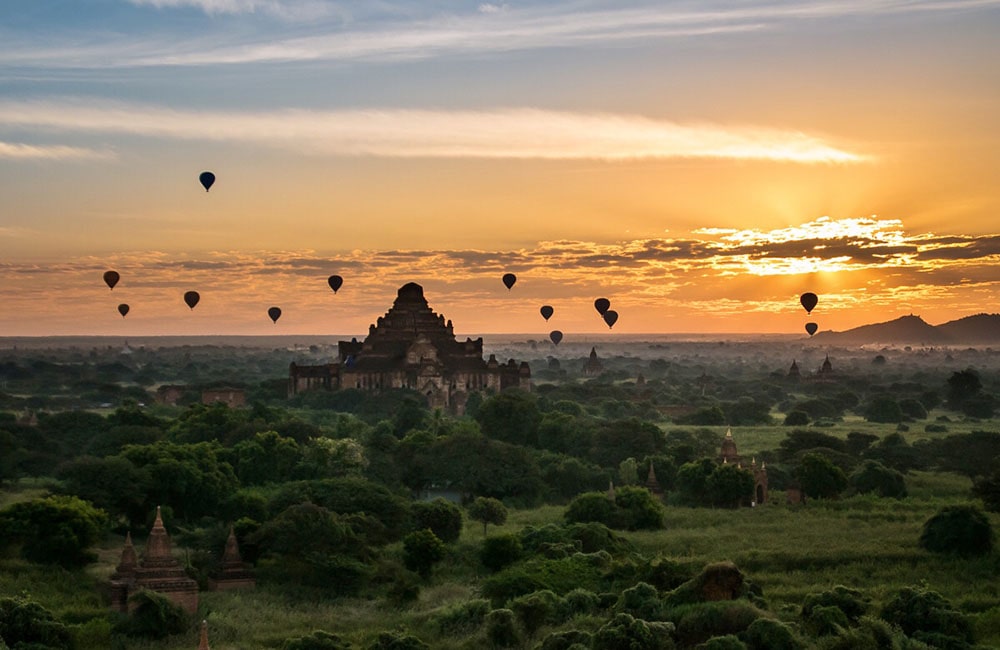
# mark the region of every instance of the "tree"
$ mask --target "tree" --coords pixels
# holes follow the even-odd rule
[[[898,626],[906,634],[918,640],[926,639],[932,647],[966,647],[973,641],[973,632],[971,623],[963,614],[958,611],[940,594],[922,587],[904,587],[887,600],[880,613],[881,618],[893,625]]]
[[[478,497],[469,505],[468,510],[469,517],[473,520],[483,523],[484,531],[484,538],[487,534],[487,527],[489,524],[502,525],[507,521],[508,512],[503,503],[497,499],[488,497]]]
[[[964,402],[978,394],[982,388],[982,383],[978,373],[971,368],[965,370],[953,372],[947,381],[947,407],[952,410],[961,410]]]
[[[867,460],[849,476],[849,484],[860,494],[874,493],[881,497],[906,498],[907,492],[904,478],[901,472],[886,467],[874,460]]]
[[[864,416],[868,421],[880,423],[898,423],[902,421],[903,417],[903,412],[899,404],[893,397],[886,395],[877,395],[866,406],[864,410]]]
[[[717,466],[709,476],[706,485],[712,504],[719,507],[738,508],[742,502],[752,498],[754,487],[754,478],[751,472],[730,464],[722,464]]]
[[[678,493],[678,501],[684,505],[693,506],[707,505],[708,480],[717,465],[713,460],[705,458],[699,461],[686,463],[678,469],[675,483]]]
[[[988,517],[975,506],[945,506],[925,523],[919,541],[921,547],[931,552],[946,553],[969,556],[989,554],[993,549],[994,534]]]
[[[801,484],[803,492],[810,498],[836,498],[848,485],[847,479],[843,471],[823,456],[814,453],[804,454],[795,474]]]
[[[450,543],[457,541],[461,533],[463,522],[462,511],[458,506],[441,498],[428,502],[417,502],[412,505],[412,510],[417,530],[428,528],[443,542]]]
[[[988,477],[976,482],[973,488],[973,495],[982,500],[986,509],[991,512],[1000,512],[1000,469],[997,469]]]
[[[22,596],[0,597],[0,648],[4,647],[5,641],[12,649],[21,648],[29,648],[33,650],[61,650],[72,646],[71,636],[67,627],[58,621],[52,613],[38,603]]]
[[[56,472],[57,477],[63,481],[63,491],[90,502],[115,517],[123,515],[132,523],[144,521],[148,512],[147,494],[151,487],[152,478],[146,470],[137,467],[126,459],[118,456],[106,458],[97,458],[90,456],[81,456],[60,466]]]
[[[184,610],[178,605],[162,594],[152,591],[140,590],[129,598],[130,613],[129,617],[121,626],[122,631],[131,636],[136,636],[154,639],[161,639],[173,634],[183,632],[188,626],[188,618]]]
[[[520,559],[524,553],[520,537],[514,534],[496,535],[485,539],[480,554],[480,559],[483,565],[495,572],[507,566]]]
[[[483,434],[489,438],[517,445],[538,446],[538,428],[542,417],[535,398],[524,390],[507,390],[484,401],[480,406],[476,414],[476,421],[480,424]]]
[[[445,557],[445,548],[443,543],[430,529],[423,529],[409,534],[403,538],[403,553],[404,563],[407,568],[425,578],[429,576],[434,565]]]
[[[96,560],[96,555],[88,549],[100,539],[106,524],[106,513],[93,507],[90,503],[73,496],[53,496],[14,504],[0,512],[0,538],[21,543],[21,555],[29,561],[50,564],[56,564],[69,568],[77,568]]]
[[[591,460],[603,467],[615,467],[622,461],[628,458],[639,458],[658,453],[664,448],[664,437],[662,431],[651,423],[635,418],[626,418],[601,424],[594,433],[590,452]]]
[[[232,449],[233,465],[237,476],[243,485],[260,485],[265,483],[286,481],[292,478],[292,470],[300,458],[299,446],[293,439],[280,436],[275,430],[256,433],[252,438],[238,442]]]
[[[783,422],[784,426],[804,426],[809,424],[810,420],[809,416],[805,411],[799,410],[793,410],[787,414]]]

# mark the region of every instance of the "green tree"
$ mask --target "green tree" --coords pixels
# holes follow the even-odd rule
[[[144,589],[137,592],[129,598],[130,613],[128,619],[122,624],[120,629],[128,635],[153,639],[161,639],[184,631],[188,626],[189,622],[185,611],[178,605],[162,594]]]
[[[879,395],[872,398],[869,403],[865,406],[863,414],[867,421],[882,423],[898,423],[902,421],[903,417],[903,412],[898,402],[892,397],[888,395]]]
[[[652,423],[635,418],[627,418],[604,423],[598,426],[592,437],[591,460],[603,467],[614,467],[627,458],[640,458],[659,453],[665,446],[663,432]]]
[[[463,522],[462,511],[458,506],[441,498],[426,502],[415,502],[411,507],[417,530],[430,529],[442,542],[449,543],[457,541],[461,533]]]
[[[882,619],[901,628],[904,633],[918,640],[927,639],[932,647],[965,647],[973,641],[973,631],[970,621],[958,611],[940,594],[922,587],[904,587],[888,598],[880,613]],[[951,639],[951,643],[940,643],[946,639]]]
[[[309,634],[299,637],[287,639],[282,646],[282,650],[351,650],[351,644],[338,636],[322,630],[317,630]]]
[[[0,538],[20,543],[22,556],[29,561],[50,564],[56,564],[69,568],[77,568],[96,560],[96,554],[88,550],[102,537],[106,524],[106,514],[89,503],[73,496],[52,496],[46,498],[16,503],[0,512]]]
[[[705,458],[700,461],[685,463],[678,469],[675,484],[677,491],[678,500],[682,505],[695,506],[709,505],[708,494],[708,479],[718,466],[713,460]]]
[[[63,481],[62,491],[75,495],[82,499],[90,502],[115,517],[123,515],[131,522],[136,523],[145,521],[148,510],[147,495],[151,488],[152,478],[146,470],[137,467],[125,458],[116,456],[105,458],[97,458],[90,456],[82,456],[57,467],[56,477]]]
[[[520,537],[514,534],[498,535],[485,538],[480,554],[480,560],[484,566],[495,572],[515,562],[523,557],[524,553]]]
[[[468,514],[471,519],[482,523],[484,530],[484,538],[487,534],[487,526],[491,524],[499,526],[504,524],[507,520],[508,512],[503,503],[497,499],[488,497],[477,497],[468,508]]]
[[[405,566],[425,578],[429,576],[434,565],[445,557],[445,548],[443,543],[430,529],[423,529],[409,534],[403,538],[403,557]]]
[[[480,425],[483,434],[491,439],[522,446],[538,446],[538,429],[542,417],[535,398],[530,394],[521,390],[509,389],[484,401],[480,406],[476,414],[476,420]]]
[[[38,603],[20,595],[13,597],[0,597],[0,648],[5,642],[14,650],[24,648],[32,650],[61,650],[72,647],[70,633],[67,627],[58,621],[52,613]]]
[[[292,476],[292,471],[300,458],[299,446],[293,439],[280,436],[275,430],[255,433],[251,438],[239,442],[232,449],[233,466],[241,484],[246,485],[260,485],[266,483],[288,481]]]
[[[822,455],[810,453],[803,456],[796,472],[797,477],[805,494],[812,498],[835,498],[847,487],[848,483],[845,473]]]
[[[933,552],[972,556],[989,554],[993,549],[994,534],[988,518],[982,511],[973,506],[945,506],[925,522],[919,541],[921,547]]]
[[[809,416],[805,411],[799,410],[793,410],[787,414],[783,422],[784,426],[805,426],[809,424],[810,420]]]
[[[977,395],[982,390],[982,383],[979,375],[972,367],[965,370],[953,372],[947,381],[947,407],[952,410],[960,410],[965,401]]]
[[[904,498],[908,495],[903,475],[898,471],[888,468],[873,460],[867,460],[849,476],[849,484],[860,494],[873,493],[881,497]]]
[[[1000,469],[996,469],[990,476],[980,480],[975,483],[972,491],[974,496],[982,500],[985,508],[991,512],[1000,512]]]
[[[708,477],[706,484],[708,495],[714,505],[719,507],[736,508],[746,501],[752,498],[754,489],[754,479],[751,472],[730,464],[721,464],[716,467]]]

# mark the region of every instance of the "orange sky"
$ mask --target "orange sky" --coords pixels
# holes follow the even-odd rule
[[[607,296],[621,316],[614,332],[801,332],[807,319],[838,330],[915,312],[933,324],[980,312],[1000,312],[1000,120],[1000,0],[742,3],[574,3],[437,5],[393,2],[367,13],[322,0],[123,0],[117,3],[82,2],[71,23],[55,3],[39,0],[33,12],[0,7],[0,229],[0,335],[364,333],[407,280],[421,283],[433,308],[454,321],[458,334],[606,331],[593,308],[594,297]],[[797,298],[807,289],[820,294],[820,306],[807,318]],[[180,300],[188,289],[200,290],[203,302],[192,312]],[[113,293],[100,280],[108,267],[123,274]],[[325,283],[332,272],[345,276],[344,288],[335,297]],[[205,168],[219,177],[209,194],[196,181]],[[499,281],[507,270],[520,278],[509,293]],[[276,326],[265,315],[272,304],[284,310]],[[547,324],[537,313],[543,303],[556,308]],[[132,308],[124,320],[114,308],[122,301]]]

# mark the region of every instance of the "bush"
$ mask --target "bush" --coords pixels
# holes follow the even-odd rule
[[[843,471],[823,456],[814,453],[804,454],[796,473],[801,484],[803,492],[810,498],[835,498],[847,487],[847,478]]]
[[[442,634],[451,636],[471,633],[479,629],[483,624],[487,615],[491,611],[490,602],[485,599],[472,599],[451,607],[445,611],[436,618],[437,625]]]
[[[512,610],[508,609],[497,609],[490,612],[486,617],[485,621],[487,638],[493,646],[502,648],[516,646],[520,640],[516,627],[514,614]]]
[[[61,650],[70,646],[70,634],[66,626],[56,620],[53,614],[39,604],[24,597],[0,597],[0,648],[5,641],[11,648],[26,647],[39,650]]]
[[[759,618],[752,623],[743,634],[743,638],[750,650],[801,650],[805,645],[798,640],[792,630],[784,624],[775,620],[764,618]]]
[[[812,608],[807,615],[803,615],[805,628],[814,636],[821,636],[834,635],[849,627],[850,623],[846,615],[836,606],[826,606],[820,605]]]
[[[432,532],[428,528],[410,533],[403,540],[403,557],[405,566],[425,578],[429,576],[434,564],[443,559],[445,555],[444,543]]]
[[[299,637],[286,640],[282,647],[282,650],[351,650],[351,645],[338,636],[318,629],[310,634]]]
[[[556,616],[561,604],[561,600],[556,594],[549,590],[542,590],[510,600],[509,606],[529,636],[533,636],[542,625],[552,621]]]
[[[494,572],[498,571],[520,559],[524,554],[520,537],[514,534],[489,537],[484,540],[480,555],[481,563]]]
[[[989,520],[983,512],[974,506],[946,506],[925,523],[919,542],[920,546],[928,551],[940,553],[950,553],[969,556],[976,555],[984,555],[990,553],[993,547],[994,534]]]
[[[570,503],[565,512],[564,517],[569,523],[585,523],[596,522],[611,528],[633,530],[662,528],[665,512],[662,505],[647,489],[633,486],[624,486],[616,489],[613,501],[607,494],[599,492],[586,493],[578,496]]]
[[[494,606],[501,607],[511,599],[532,592],[548,588],[549,587],[533,575],[520,568],[511,568],[485,579],[481,584],[480,591],[483,596],[489,599]]]
[[[379,634],[378,638],[373,644],[369,646],[369,650],[430,650],[430,646],[415,636],[405,635],[401,633],[389,632],[384,632]]]
[[[55,564],[68,568],[77,568],[96,560],[96,555],[88,549],[97,542],[104,532],[106,521],[105,512],[94,508],[90,503],[73,496],[52,496],[46,498],[16,503],[0,512],[0,539],[19,542],[21,546],[21,555],[31,562]]]
[[[701,645],[697,646],[699,650],[747,650],[747,646],[736,635],[724,635],[726,636],[713,637]]]
[[[153,591],[141,590],[129,598],[129,603],[132,610],[128,618],[124,622],[120,631],[131,636],[136,636],[154,639],[161,639],[173,634],[177,634],[186,630],[189,624],[188,617],[181,607],[161,594]]]
[[[668,612],[668,618],[676,624],[678,642],[683,646],[689,646],[704,642],[713,637],[743,633],[752,623],[766,614],[744,599],[734,601],[717,601],[678,606]]]
[[[907,492],[904,477],[899,471],[888,468],[874,460],[867,460],[849,476],[849,483],[857,492],[862,494],[873,493],[881,497],[898,498],[906,498]]]
[[[575,616],[589,614],[598,609],[599,603],[599,599],[598,595],[591,591],[581,588],[576,588],[567,593],[562,599],[561,606],[560,618],[564,620],[569,619]]]
[[[634,587],[623,590],[615,607],[615,612],[622,612],[644,620],[662,620],[664,612],[664,606],[655,587],[643,582],[639,582]]]
[[[952,608],[951,604],[938,593],[921,587],[904,587],[890,597],[882,609],[880,615],[882,619],[900,628],[906,635],[919,639],[924,635],[936,635],[971,644],[973,638],[972,627],[969,621],[964,615]],[[935,642],[934,647],[941,646]]]
[[[536,646],[536,650],[574,650],[581,647],[587,649],[591,647],[592,635],[588,632],[577,630],[568,630],[570,631],[555,632],[546,636],[543,640],[540,645]]]
[[[462,511],[458,506],[441,498],[428,502],[417,502],[411,505],[416,526],[416,530],[429,529],[442,541],[446,543],[452,543],[458,540],[462,530],[463,522]]]
[[[809,424],[810,420],[809,416],[806,412],[799,410],[793,410],[787,414],[783,422],[784,426],[805,426]]]
[[[487,527],[489,524],[502,525],[507,521],[508,512],[503,503],[497,499],[489,497],[477,497],[468,508],[469,517],[475,521],[483,522],[484,538],[487,534]]]
[[[801,611],[802,618],[808,620],[812,615],[814,610],[820,607],[835,607],[841,611],[849,622],[856,623],[868,610],[869,602],[860,591],[837,584],[831,590],[808,594],[803,603]]]
[[[672,637],[674,629],[673,625],[669,623],[651,623],[643,620],[637,619],[626,613],[620,613],[599,629],[592,639],[591,650],[671,650],[674,646]]]

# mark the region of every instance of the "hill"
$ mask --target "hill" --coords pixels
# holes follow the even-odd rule
[[[828,344],[866,345],[881,344],[903,344],[925,346],[960,346],[1000,344],[1000,314],[987,314],[983,313],[967,317],[935,326],[927,323],[918,316],[912,315],[905,316],[886,322],[866,325],[841,332],[827,331],[818,333],[814,338]]]

